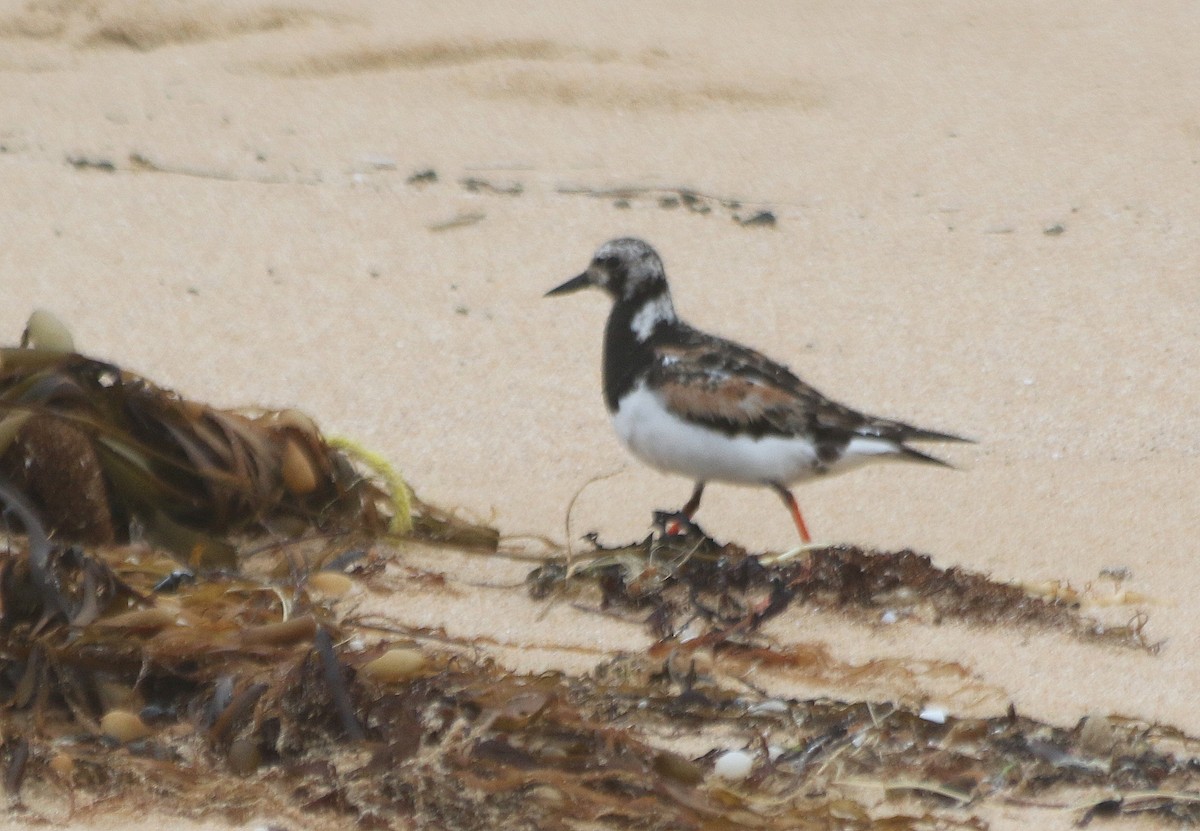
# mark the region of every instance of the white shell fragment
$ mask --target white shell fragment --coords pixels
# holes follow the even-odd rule
[[[789,707],[788,703],[779,699],[768,699],[752,705],[748,708],[747,712],[754,715],[769,714],[784,714],[789,711]]]
[[[947,721],[948,713],[945,707],[929,706],[925,706],[919,714],[919,718],[932,723],[943,724]]]
[[[54,315],[45,309],[35,309],[29,317],[22,340],[23,345],[42,350],[57,352],[73,352],[75,349],[72,335],[66,325]]]
[[[752,771],[754,759],[752,754],[744,750],[730,750],[721,754],[716,760],[713,770],[714,775],[723,780],[732,782],[745,780]]]

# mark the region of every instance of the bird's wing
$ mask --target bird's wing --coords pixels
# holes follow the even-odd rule
[[[830,399],[792,373],[788,368],[747,347],[681,325],[666,333],[654,346],[656,360],[648,379],[658,388],[668,410],[727,433],[744,432],[754,435],[809,436],[815,440],[819,453],[836,455],[855,437],[879,438],[895,444],[897,452],[905,452],[905,440],[933,440],[962,441],[958,436],[920,429],[902,422],[869,416]]]
[[[868,418],[827,398],[784,367],[756,351],[724,339],[682,327],[654,345],[656,361],[650,373],[650,381],[660,390],[667,407],[678,414],[727,432],[744,431],[755,435],[811,433],[824,429],[853,431],[869,422]]]

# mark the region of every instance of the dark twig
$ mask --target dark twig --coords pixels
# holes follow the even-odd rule
[[[70,610],[56,576],[50,566],[51,545],[46,531],[34,508],[24,495],[5,478],[0,477],[0,499],[7,505],[3,513],[15,515],[24,527],[28,538],[30,575],[34,585],[41,595],[48,614],[60,613],[65,617],[70,617]]]
[[[330,691],[339,720],[350,741],[362,741],[366,739],[366,733],[355,714],[355,708],[350,698],[341,666],[334,651],[331,637],[324,627],[318,625],[314,639],[317,652],[320,658],[325,679]]]

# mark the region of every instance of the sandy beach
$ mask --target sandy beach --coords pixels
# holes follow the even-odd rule
[[[1129,592],[1139,599],[1086,611],[1119,624],[1144,611],[1155,654],[1032,634],[943,626],[864,627],[821,613],[792,612],[770,625],[780,642],[820,643],[851,664],[880,657],[964,663],[972,683],[959,688],[935,677],[904,690],[778,689],[779,695],[901,695],[976,716],[1017,711],[1065,727],[1090,714],[1117,714],[1199,735],[1197,640],[1196,506],[1200,505],[1200,247],[1200,12],[1189,2],[813,3],[521,3],[149,2],[100,0],[79,4],[0,2],[0,288],[0,332],[15,343],[32,308],[48,308],[70,325],[80,348],[217,406],[300,407],[331,434],[349,436],[391,459],[424,498],[496,527],[515,545],[539,534],[565,544],[588,531],[613,544],[645,536],[653,509],[679,508],[692,483],[653,472],[625,454],[611,430],[600,393],[600,342],[609,304],[597,293],[544,300],[543,293],[584,268],[598,244],[621,235],[643,237],[662,253],[680,314],[696,325],[754,345],[846,405],[977,439],[941,452],[958,470],[886,464],[796,488],[815,539],[929,554],[937,564],[981,571],[1003,580],[1070,585],[1095,603]],[[389,613],[462,636],[481,626],[479,608],[503,623],[496,655],[516,668],[586,671],[597,658],[560,648],[644,649],[645,632],[492,590],[465,591],[458,605],[412,590]],[[712,536],[776,552],[796,542],[790,518],[770,491],[713,485],[697,518]],[[520,582],[524,569],[503,561],[419,555],[465,587]],[[980,812],[993,828],[1071,828],[1073,815],[994,805]],[[103,814],[63,827],[156,827],[164,820]],[[1124,818],[1105,827],[1160,827]]]

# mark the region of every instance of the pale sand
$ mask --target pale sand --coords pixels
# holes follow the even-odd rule
[[[626,233],[647,238],[664,254],[680,311],[696,324],[754,344],[846,404],[979,438],[980,445],[945,448],[962,472],[888,465],[798,489],[817,538],[929,552],[939,564],[983,570],[1005,579],[1095,582],[1104,567],[1130,567],[1128,589],[1150,596],[1148,636],[1165,644],[1155,657],[1046,636],[915,627],[871,631],[800,611],[773,625],[776,635],[827,643],[846,662],[884,655],[962,661],[987,693],[971,699],[938,688],[831,692],[943,697],[962,711],[1018,710],[1066,726],[1088,713],[1119,713],[1199,733],[1195,548],[1200,486],[1200,247],[1200,14],[1190,2],[802,3],[555,3],[378,4],[362,2],[149,3],[95,0],[68,11],[33,1],[0,3],[1,332],[14,341],[32,307],[49,307],[72,326],[80,345],[203,401],[302,407],[332,433],[353,436],[396,461],[424,497],[494,523],[506,534],[563,534],[567,501],[592,477],[619,470],[578,498],[571,528],[617,542],[645,534],[651,509],[680,506],[691,484],[651,472],[626,457],[611,433],[599,394],[599,346],[607,304],[598,294],[543,301],[541,293],[582,269],[599,242]],[[641,630],[616,627],[597,644],[594,617],[538,609],[518,592],[483,591],[509,643],[591,644],[597,652],[646,642]],[[712,486],[698,518],[714,536],[778,550],[795,542],[788,516],[771,493]],[[777,228],[740,228],[721,206],[704,216],[637,198],[626,211],[560,187],[686,186],[775,212]],[[414,593],[396,614],[466,632],[480,625],[478,606],[423,608]],[[444,566],[465,580],[517,582],[523,570],[474,558]],[[524,187],[520,196],[468,192],[458,181],[471,176]],[[991,806],[992,827],[1021,827],[1027,816]],[[507,654],[515,664],[553,665],[556,652]],[[73,168],[67,157],[114,162],[117,172]],[[483,220],[440,232],[429,227],[474,212]],[[418,188],[405,178],[430,166],[440,181]],[[1050,813],[1039,827],[1067,827],[1073,816]]]

